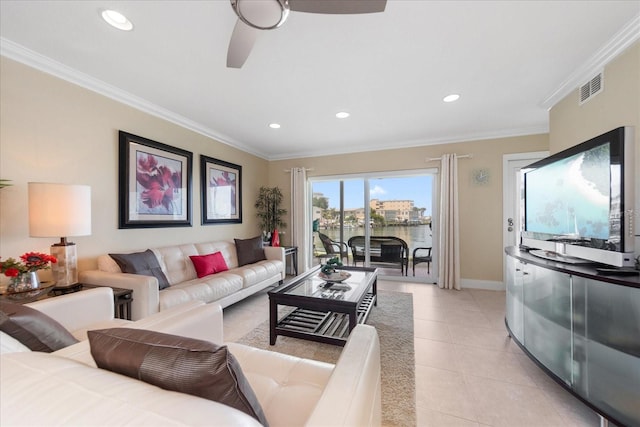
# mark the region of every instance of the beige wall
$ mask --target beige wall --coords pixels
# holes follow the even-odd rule
[[[638,177],[640,173],[640,42],[637,42],[613,60],[605,67],[603,77],[603,91],[581,106],[578,105],[578,98],[577,89],[555,105],[550,112],[550,151],[554,153],[621,126],[635,126],[636,170],[635,229],[640,231],[640,185]],[[635,250],[636,256],[640,255],[640,237],[636,237],[635,244]]]
[[[473,159],[459,159],[459,183],[461,250],[461,278],[468,280],[502,282],[502,163],[504,154],[539,151],[548,150],[548,136],[543,134],[529,136],[428,146],[369,152],[356,154],[307,158],[291,160],[273,161],[270,166],[270,183],[283,189],[286,196],[285,205],[290,206],[289,192],[290,186],[289,173],[283,172],[293,167],[302,167],[314,169],[307,176],[325,176],[345,174],[423,169],[438,167],[438,162],[426,162],[427,158],[436,158],[446,153],[473,154]],[[473,170],[480,168],[489,169],[491,176],[489,184],[481,186],[473,185],[471,177]]]
[[[13,186],[0,190],[0,257],[16,257],[27,251],[34,250],[47,252],[56,239],[42,238],[29,238],[27,214],[27,182],[34,181],[85,184],[92,187],[92,236],[70,238],[77,244],[81,270],[95,266],[95,256],[108,251],[129,251],[186,242],[195,242],[238,237],[250,237],[259,233],[253,205],[259,186],[266,181],[269,166],[267,161],[228,146],[95,93],[3,57],[0,60],[0,178],[13,180]],[[192,227],[118,230],[118,130],[125,131],[193,152],[193,196]],[[201,226],[199,154],[243,165],[243,200],[244,216],[242,224]]]
[[[640,140],[640,42],[637,42],[612,61],[605,67],[603,75],[603,91],[582,105],[578,106],[578,87],[550,109],[550,152],[554,153],[570,147],[620,126],[636,126],[636,146]]]

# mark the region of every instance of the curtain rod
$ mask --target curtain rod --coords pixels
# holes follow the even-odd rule
[[[314,171],[314,168],[303,168],[301,168],[306,170],[304,171]],[[291,171],[291,169],[284,169],[283,172],[288,173],[292,172]]]
[[[458,155],[457,157],[458,159],[465,158],[473,158],[473,154],[466,154],[464,155]],[[428,162],[433,161],[438,161],[442,160],[442,157],[437,157],[439,158],[428,158],[424,160]]]

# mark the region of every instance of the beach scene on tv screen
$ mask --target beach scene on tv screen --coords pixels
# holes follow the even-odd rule
[[[605,143],[589,150],[541,167],[527,173],[526,180],[526,231],[569,237],[582,238],[608,239],[610,234],[609,211],[611,197],[611,182],[619,182],[619,180],[611,180],[611,174],[620,173],[619,168],[611,167],[609,143]]]

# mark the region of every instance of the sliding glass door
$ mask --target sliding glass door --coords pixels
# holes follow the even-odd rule
[[[380,268],[380,275],[390,279],[415,280],[432,283],[436,281],[437,273],[434,269],[435,252],[434,247],[433,224],[436,220],[434,213],[435,170],[391,173],[310,178],[313,193],[312,200],[313,240],[314,246],[312,264],[323,263],[327,258],[338,256],[349,265],[370,265]]]

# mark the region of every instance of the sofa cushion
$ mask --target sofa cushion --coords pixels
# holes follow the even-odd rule
[[[266,260],[251,264],[250,264],[231,270],[231,272],[240,276],[243,278],[244,287],[248,288],[272,277],[282,271],[282,262],[278,260]]]
[[[165,390],[147,383],[83,364],[77,361],[38,352],[4,354],[0,359],[0,389],[2,393],[0,400],[0,425],[7,426],[210,426],[208,425],[259,427],[258,421],[246,414],[222,404],[190,395]]]
[[[149,248],[147,251],[127,254],[109,254],[117,263],[123,273],[127,273],[138,274],[156,277],[158,279],[159,289],[163,289],[169,286],[169,283],[165,275],[162,271],[156,257],[152,251]]]
[[[33,351],[52,352],[63,348],[78,342],[60,323],[41,312],[30,307],[23,305],[4,301],[0,301],[0,330],[12,337]]]
[[[194,395],[225,404],[251,415],[264,425],[268,425],[260,404],[244,375],[236,359],[228,351],[227,346],[220,346],[207,341],[188,338],[151,331],[125,328],[114,328],[88,332],[92,355],[98,367],[144,381],[162,388]]]
[[[197,278],[201,278],[213,274],[229,270],[223,256],[220,252],[210,254],[204,255],[193,255],[189,257],[193,264],[197,274]]]
[[[241,266],[261,261],[266,259],[263,247],[262,235],[249,239],[234,239],[236,247],[238,261],[238,265]]]
[[[264,411],[272,425],[291,426],[304,426],[312,412],[318,403],[335,368],[333,364],[307,359],[302,359],[297,357],[231,342],[227,345],[242,367],[244,373],[261,403]],[[343,396],[342,400],[347,401],[356,397],[352,396]],[[361,368],[351,367],[356,371]],[[350,424],[339,424],[346,426]]]
[[[160,293],[159,297],[160,309],[161,311],[173,306],[189,301],[200,301],[207,303],[214,302],[233,294],[243,289],[243,279],[240,275],[229,272],[224,272],[199,278],[197,278],[174,285]]]
[[[11,336],[0,330],[0,354],[20,352],[30,352],[30,349],[20,342]]]

